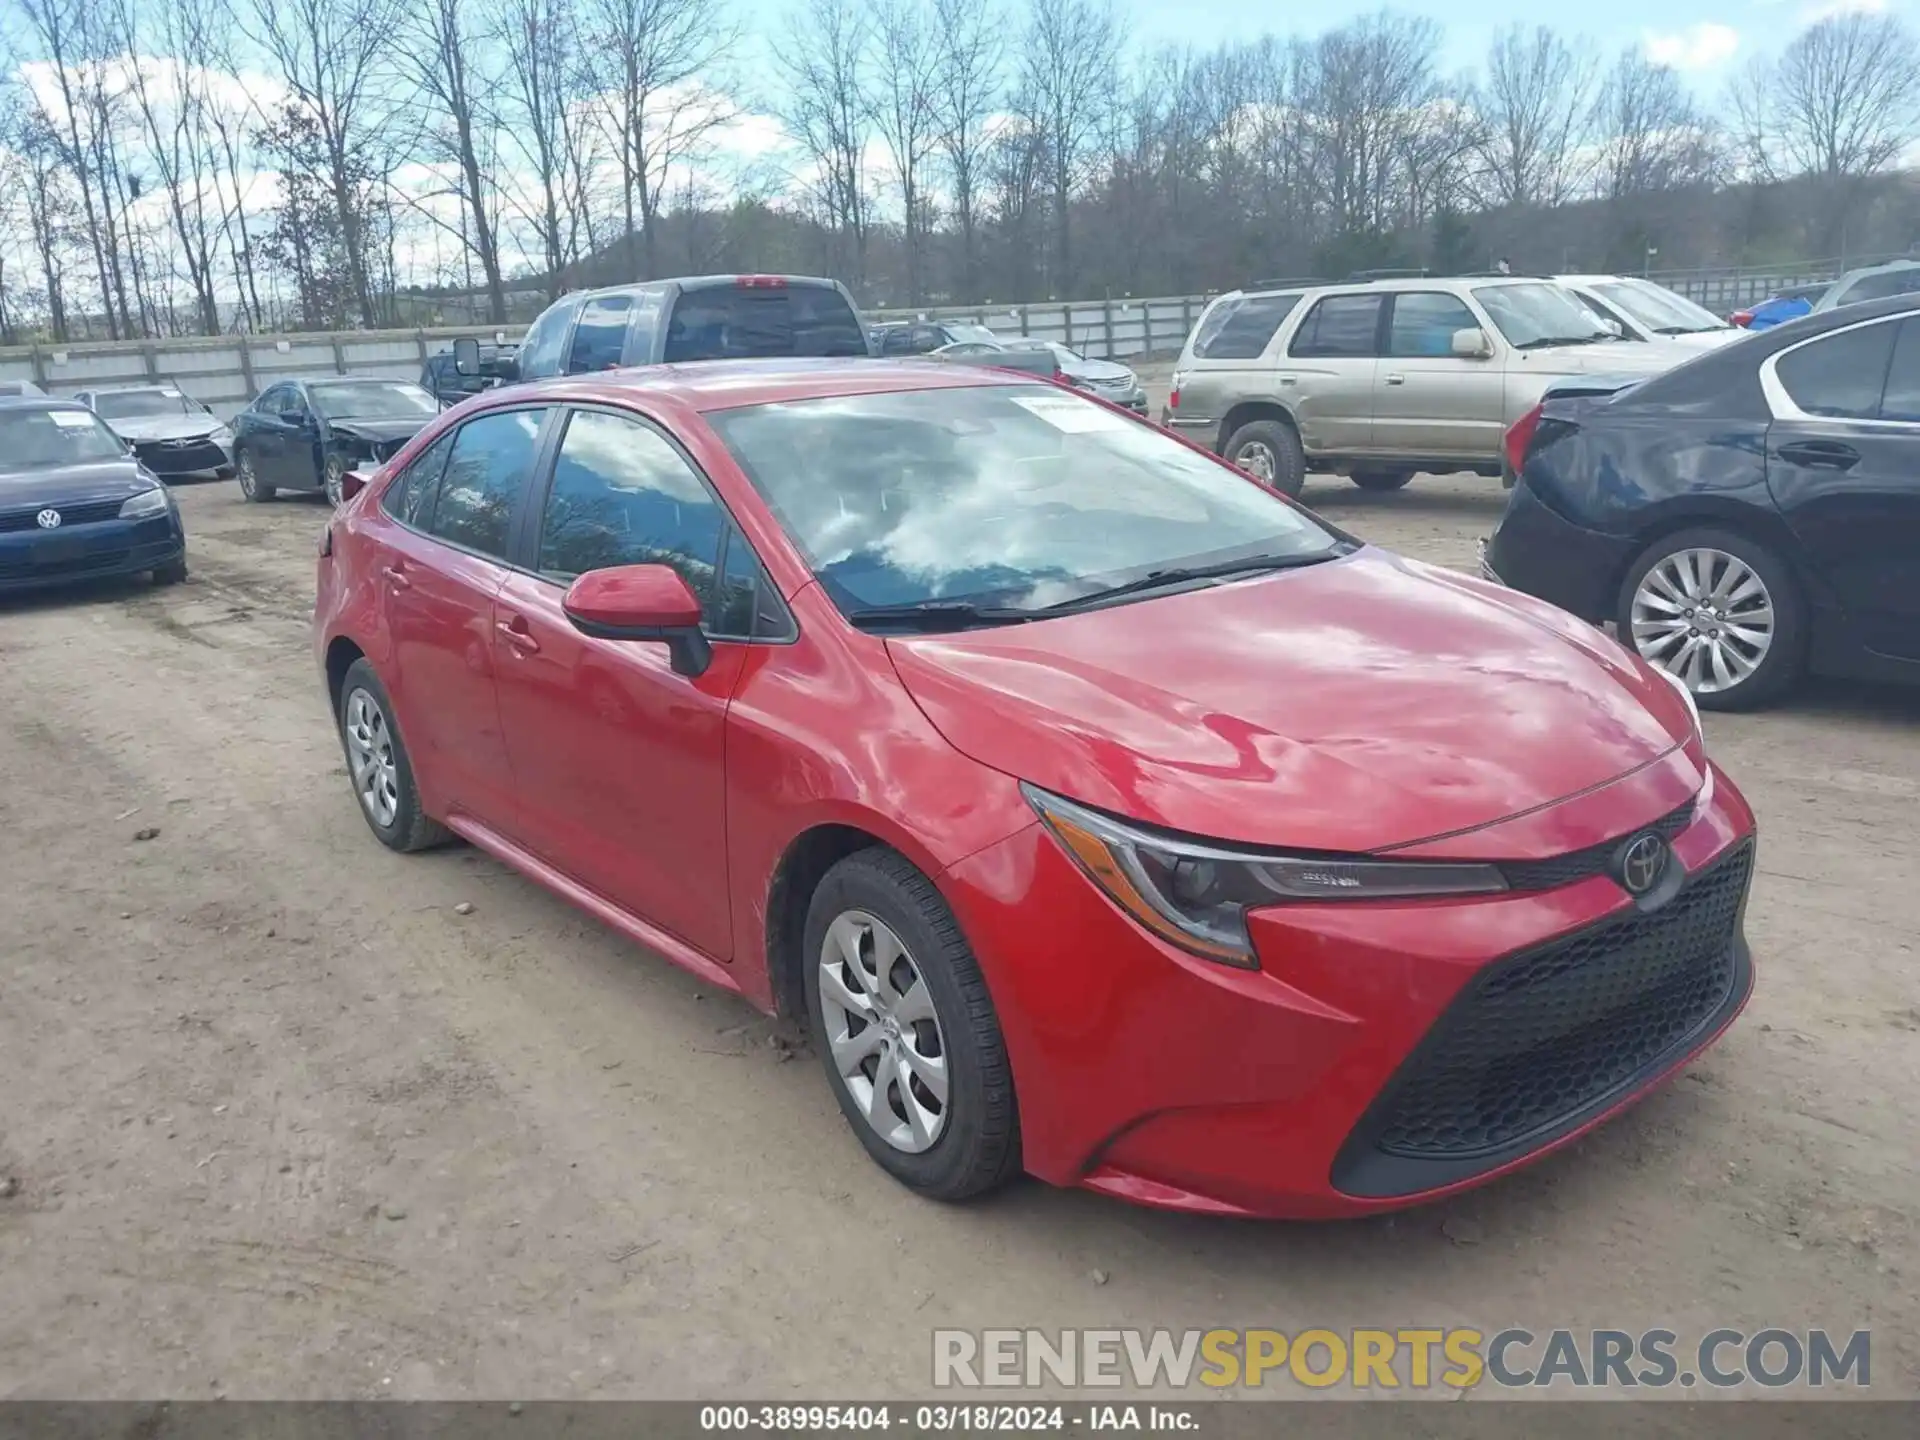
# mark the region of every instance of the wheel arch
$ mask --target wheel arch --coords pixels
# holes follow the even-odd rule
[[[1230,408],[1222,418],[1215,444],[1216,453],[1224,455],[1234,433],[1248,424],[1262,420],[1270,420],[1285,424],[1300,436],[1300,427],[1294,414],[1283,404],[1276,400],[1243,400]]]
[[[1607,581],[1612,615],[1618,615],[1625,578],[1653,548],[1673,535],[1691,529],[1715,528],[1765,545],[1782,561],[1807,604],[1814,609],[1827,608],[1834,602],[1812,572],[1790,528],[1780,516],[1755,504],[1704,497],[1689,497],[1689,503],[1666,507],[1637,535],[1636,542]]]

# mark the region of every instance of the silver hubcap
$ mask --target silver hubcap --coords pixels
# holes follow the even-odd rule
[[[343,466],[338,458],[329,458],[325,464],[324,475],[325,493],[330,502],[337,507],[341,502],[341,493]]]
[[[1262,482],[1271,485],[1276,473],[1276,459],[1270,446],[1263,442],[1255,441],[1249,443],[1240,449],[1236,462],[1240,468]]]
[[[1740,558],[1708,547],[1681,550],[1662,559],[1646,573],[1632,599],[1630,619],[1634,646],[1645,659],[1666,669],[1698,694],[1730,690],[1749,679],[1764,661],[1774,640],[1776,621],[1771,597],[1759,576]]]
[[[240,487],[245,495],[254,494],[255,484],[254,462],[250,453],[243,451],[238,460],[238,475]]]
[[[824,1022],[835,1074],[866,1122],[892,1147],[911,1154],[928,1150],[942,1134],[948,1117],[949,1078],[944,1038],[927,983],[899,937],[879,919],[864,911],[848,910],[828,926],[820,957],[819,985]]]
[[[354,787],[369,817],[382,829],[391,826],[397,814],[399,801],[393,741],[385,717],[374,697],[365,690],[354,690],[346,701],[344,726]]]

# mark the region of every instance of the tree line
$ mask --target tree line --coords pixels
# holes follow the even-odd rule
[[[1311,36],[1148,50],[1130,44],[1107,0],[796,0],[771,35],[749,35],[726,0],[7,0],[0,47],[0,340],[97,338],[522,319],[567,288],[667,273],[787,269],[838,275],[869,305],[980,304],[1214,290],[1273,273],[1339,274],[1370,264],[1478,268],[1510,254],[1520,266],[1623,269],[1905,247],[1919,218],[1901,169],[1920,131],[1920,48],[1897,16],[1860,11],[1820,18],[1706,99],[1637,46],[1610,57],[1545,25],[1510,27],[1469,74],[1446,73],[1439,26],[1383,10]]]

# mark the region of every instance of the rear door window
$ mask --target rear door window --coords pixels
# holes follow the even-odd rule
[[[1244,297],[1221,301],[1204,317],[1194,344],[1194,358],[1211,360],[1254,359],[1263,354],[1280,324],[1298,305],[1302,297],[1297,294]]]
[[[1872,419],[1879,414],[1897,327],[1892,321],[1850,330],[1805,344],[1781,356],[1776,365],[1776,377],[1796,406],[1808,415],[1830,418]]]
[[[513,520],[538,453],[540,432],[547,411],[527,408],[479,416],[458,428],[433,505],[416,512],[425,529],[438,538],[488,557],[504,559],[508,550]]]
[[[574,331],[567,362],[567,374],[583,374],[615,368],[622,362],[633,297],[626,295],[611,295],[596,298],[588,302]]]
[[[1879,413],[1881,419],[1909,423],[1920,423],[1920,320],[1909,318],[1899,323],[1899,333],[1894,345]]]
[[[796,356],[863,356],[869,353],[864,331],[849,301],[834,287],[814,285],[736,285],[704,286],[683,292],[674,304],[667,332],[664,359],[669,362],[709,359]]]
[[[381,497],[381,508],[393,518],[411,527],[420,528],[423,516],[431,514],[433,502],[448,455],[452,449],[456,432],[450,431],[434,442],[407,467],[406,471],[387,486]]]
[[[1363,295],[1330,296],[1319,301],[1295,333],[1290,352],[1295,357],[1373,357],[1377,352],[1377,330],[1383,295]]]

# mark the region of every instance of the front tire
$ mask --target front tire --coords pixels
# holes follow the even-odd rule
[[[277,492],[276,487],[266,484],[259,477],[252,451],[243,449],[236,455],[236,469],[239,488],[244,499],[251,503],[264,503],[273,500]]]
[[[1699,708],[1728,711],[1758,708],[1782,696],[1804,672],[1808,635],[1805,603],[1791,569],[1767,545],[1736,532],[1700,527],[1661,537],[1640,556],[1624,578],[1617,603],[1618,636],[1644,659],[1685,682]]]
[[[338,508],[343,501],[343,478],[346,467],[343,459],[335,453],[326,457],[323,467],[323,489],[330,506]]]
[[[843,1114],[871,1158],[903,1185],[930,1199],[959,1202],[1001,1187],[1020,1173],[1019,1123],[1010,1065],[990,995],[973,954],[952,913],[928,878],[898,853],[876,847],[844,858],[825,875],[811,899],[803,941],[805,989],[813,1039]]]
[[[363,817],[381,843],[396,851],[413,852],[446,843],[452,836],[423,812],[412,768],[387,694],[369,662],[363,658],[351,664],[343,680],[339,697],[338,724],[349,775]]]
[[[1276,420],[1257,420],[1241,426],[1230,435],[1223,457],[1268,487],[1290,498],[1298,498],[1304,486],[1306,461],[1299,435],[1288,422]]]
[[[184,556],[155,568],[152,573],[153,583],[158,586],[169,586],[184,583],[188,578],[189,572],[187,563]]]

